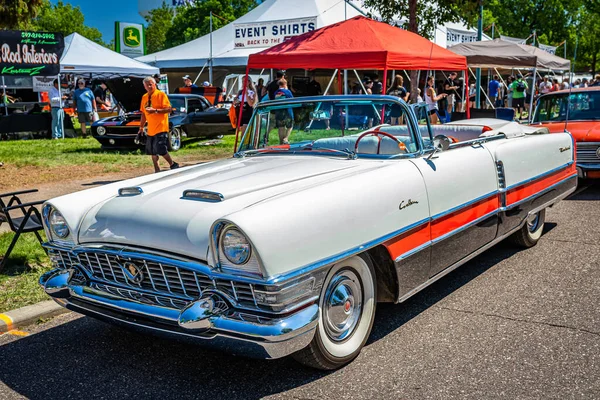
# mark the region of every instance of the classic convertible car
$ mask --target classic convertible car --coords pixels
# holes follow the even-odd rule
[[[576,161],[578,173],[581,178],[589,178],[600,179],[600,87],[588,87],[586,88],[577,88],[550,93],[542,96],[538,99],[533,121],[534,125],[546,127],[552,132],[562,132],[566,130],[573,135],[576,142]]]
[[[468,121],[468,125],[429,125],[425,104],[411,106],[390,96],[326,96],[271,101],[259,104],[233,158],[131,179],[49,200],[43,207],[44,224],[49,241],[45,245],[56,268],[40,277],[40,284],[59,304],[73,311],[130,328],[191,339],[235,353],[271,359],[291,355],[304,364],[323,369],[336,369],[356,358],[369,336],[378,302],[402,302],[507,237],[524,247],[535,246],[542,234],[546,210],[575,190],[577,178],[571,136],[504,121]],[[375,124],[393,117],[402,125],[379,124],[360,131],[365,119]]]
[[[229,104],[211,105],[203,96],[192,94],[169,94],[168,96],[173,110],[169,116],[169,151],[176,151],[180,149],[183,137],[203,137],[210,138],[235,133],[229,118]],[[120,105],[127,113],[121,116],[115,116],[102,119],[92,124],[92,136],[100,142],[103,148],[136,148],[141,146],[136,140],[140,122],[141,114],[139,110],[141,98],[145,92],[142,83],[142,79],[136,78],[116,78],[106,81],[107,86]]]

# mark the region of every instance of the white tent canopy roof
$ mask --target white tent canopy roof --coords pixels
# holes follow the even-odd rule
[[[116,76],[147,76],[159,73],[159,69],[135,60],[115,52],[100,45],[76,33],[64,37],[65,48],[60,61],[60,67],[61,73],[90,74],[97,76],[109,77]]]

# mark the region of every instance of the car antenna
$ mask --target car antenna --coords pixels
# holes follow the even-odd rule
[[[576,40],[574,52],[574,58],[571,67],[569,79],[569,93],[567,97],[567,105],[564,132],[568,133],[568,129],[567,129],[570,111],[570,107],[572,90],[572,83],[574,72],[574,67],[576,62],[576,58],[578,43],[578,37],[576,37]]]

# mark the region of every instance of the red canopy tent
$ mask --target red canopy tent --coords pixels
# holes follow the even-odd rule
[[[315,69],[376,69],[421,70],[467,70],[466,57],[449,51],[414,33],[358,15],[351,19],[300,35],[260,52],[249,56],[248,68]]]
[[[258,53],[249,56],[244,85],[244,93],[247,86],[248,73],[251,68],[306,69],[326,69],[383,70],[386,78],[388,69],[399,70],[457,70],[468,71],[466,57],[453,53],[414,33],[361,16],[358,16],[348,20],[299,35]],[[468,88],[468,74],[464,85]],[[241,108],[238,120],[241,121]],[[384,94],[386,79],[384,78]]]

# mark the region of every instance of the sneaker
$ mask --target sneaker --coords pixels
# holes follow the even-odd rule
[[[178,169],[180,167],[178,163],[174,162],[173,163],[170,167],[171,170]]]

